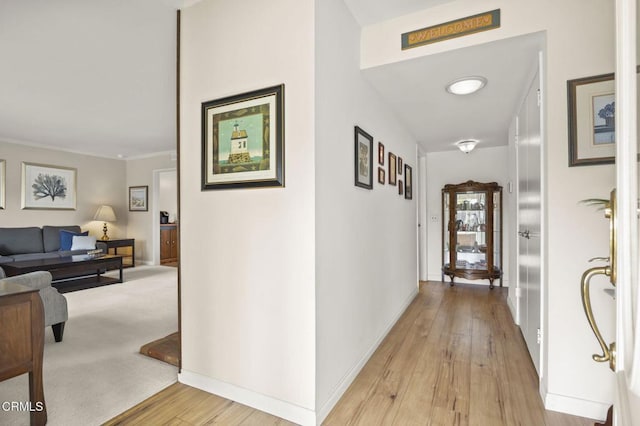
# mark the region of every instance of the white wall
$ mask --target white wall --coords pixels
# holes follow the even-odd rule
[[[507,162],[507,147],[499,147],[485,148],[478,147],[470,153],[466,154],[459,151],[449,151],[428,153],[426,157],[427,163],[427,216],[429,220],[427,229],[428,237],[428,280],[440,281],[442,269],[442,223],[447,219],[442,217],[442,195],[441,191],[445,184],[458,184],[470,180],[481,182],[496,182],[503,187],[503,286],[508,286],[510,277],[509,264],[511,237],[504,232],[509,228],[512,213],[509,209],[509,199],[511,195],[505,190],[508,181]],[[456,277],[455,282],[462,282],[489,286],[489,280],[466,280]],[[445,282],[450,282],[449,278],[445,276]],[[432,217],[437,217],[437,222],[433,221]]]
[[[128,159],[126,163],[126,188],[123,194],[129,226],[126,237],[135,239],[135,245],[137,262],[152,264],[154,259],[154,245],[159,241],[154,238],[155,230],[159,229],[159,214],[155,214],[152,207],[154,203],[154,170],[163,170],[178,167],[174,152],[165,152],[143,157]],[[148,211],[128,211],[128,189],[132,186],[148,186]]]
[[[123,161],[47,149],[40,147],[9,143],[0,140],[0,159],[6,160],[6,198],[5,209],[0,211],[0,227],[18,227],[52,225],[79,225],[99,239],[102,235],[102,223],[93,221],[93,216],[100,205],[107,204],[113,207],[118,221],[109,225],[109,237],[116,238],[127,234],[127,208],[125,194],[125,165]],[[57,166],[77,168],[77,210],[21,210],[22,162],[36,163]]]
[[[172,170],[170,171],[162,171],[158,173],[158,183],[159,187],[158,190],[158,209],[161,211],[166,211],[169,215],[169,219],[177,219],[177,170]]]
[[[473,0],[459,0],[367,28],[363,30],[361,62],[364,68],[539,31],[546,31],[546,130],[545,177],[548,183],[546,228],[543,232],[547,242],[545,263],[547,273],[545,280],[547,310],[542,314],[546,329],[542,391],[548,408],[589,417],[604,417],[606,407],[612,402],[613,378],[606,365],[593,363],[591,356],[599,347],[584,316],[579,295],[580,278],[589,258],[606,253],[608,245],[607,224],[600,213],[578,204],[580,200],[588,198],[605,198],[615,183],[613,165],[568,168],[566,82],[571,79],[614,72],[614,34],[613,3],[596,0],[570,0],[559,2],[548,0],[533,2],[522,0],[492,0],[479,3]],[[405,51],[398,48],[401,33],[490,10],[501,8],[501,28]],[[594,303],[601,305],[600,326],[612,339],[613,303],[601,292],[594,289]]]
[[[415,142],[362,76],[359,70],[359,27],[341,0],[324,0],[316,2],[316,217],[316,260],[317,400],[318,421],[322,420],[328,413],[390,328],[417,292],[417,233],[418,165]],[[377,183],[377,144],[380,140],[384,143],[386,151],[395,153],[413,168],[414,199],[410,201],[398,195],[398,186]],[[374,178],[373,191],[354,186],[354,125],[358,125],[374,137]],[[385,158],[386,172],[389,158]]]
[[[315,421],[315,279],[314,78],[314,1],[282,0],[266,2],[259,0],[204,0],[182,11],[181,58],[181,171],[182,371],[179,380],[220,394],[268,412],[275,412],[299,423]],[[285,83],[285,188],[246,189],[201,191],[201,102]]]

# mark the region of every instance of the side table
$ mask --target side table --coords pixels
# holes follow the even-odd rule
[[[120,239],[100,240],[98,241],[107,245],[107,254],[110,254],[123,256],[122,262],[124,268],[131,267],[135,267],[135,239],[131,238],[132,239]]]
[[[44,309],[38,290],[13,283],[0,282],[0,342],[3,349],[0,353],[0,382],[25,373],[29,373],[30,421],[31,425],[45,425],[47,421],[47,415],[44,394],[42,375],[44,339]]]

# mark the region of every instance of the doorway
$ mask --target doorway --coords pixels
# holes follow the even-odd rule
[[[152,205],[153,227],[153,265],[165,264],[166,265],[177,266],[179,261],[177,254],[177,238],[171,238],[163,241],[161,237],[161,232],[166,231],[176,233],[178,217],[178,200],[177,171],[174,167],[173,169],[161,169],[153,171],[153,201]],[[172,262],[163,262],[161,256],[161,245],[168,241],[169,245],[174,244],[173,249],[169,248],[169,253],[176,253],[176,255]],[[166,219],[162,219],[168,223],[161,224],[161,212],[166,212]]]

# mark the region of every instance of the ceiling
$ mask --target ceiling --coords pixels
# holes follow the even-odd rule
[[[398,119],[405,124],[425,152],[456,150],[455,142],[465,139],[479,139],[478,148],[507,145],[508,130],[513,114],[522,98],[535,68],[538,54],[543,42],[543,35],[539,33],[494,42],[369,69],[363,71],[365,78],[372,84],[395,113]],[[484,76],[488,81],[484,88],[472,95],[460,96],[449,94],[445,88],[448,83],[459,78],[474,75]]]
[[[0,75],[0,139],[11,142],[54,147],[64,150],[114,158],[131,158],[175,149],[175,10],[199,0],[1,0],[0,5],[0,56],[3,60]],[[522,92],[541,43],[540,37],[530,36],[501,41],[365,70],[363,74],[406,126],[426,152],[454,149],[453,142],[465,138],[479,138],[482,146],[504,145],[510,117]],[[360,25],[367,25],[445,3],[452,0],[344,0]],[[466,75],[484,75],[489,82],[481,92],[465,97],[450,96],[444,88],[447,82]]]
[[[357,21],[361,26],[365,26],[395,18],[404,15],[436,6],[445,3],[451,2],[455,0],[343,0]]]
[[[0,5],[0,56],[3,62],[0,71],[0,138],[7,141],[56,147],[65,150],[117,158],[143,155],[153,152],[175,150],[175,84],[176,18],[177,0],[1,0]]]

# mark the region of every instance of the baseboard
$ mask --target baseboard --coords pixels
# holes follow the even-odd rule
[[[336,387],[331,396],[317,413],[309,409],[274,398],[196,373],[183,369],[178,375],[178,381],[182,383],[226,398],[304,426],[314,426],[322,423],[343,395],[395,324],[418,294],[417,287],[405,301],[399,311],[359,361],[344,377]]]
[[[404,313],[408,307],[418,294],[418,289],[416,288],[405,301],[397,314],[391,321],[370,347],[359,361],[343,378],[338,384],[327,401],[321,407],[317,414],[317,425],[321,424],[326,418],[352,383],[378,347]]]
[[[513,302],[512,298],[508,297],[507,298],[507,304],[511,313],[514,323],[519,326],[520,325],[519,316],[518,318],[517,308],[513,303]]]
[[[549,393],[544,396],[544,404],[546,409],[576,416],[602,421],[606,420],[607,411],[612,403],[604,403],[560,395]]]
[[[316,426],[316,418],[315,414],[312,410],[253,391],[231,384],[182,369],[182,372],[178,374],[178,381],[182,383],[248,406],[273,415],[304,426]]]

